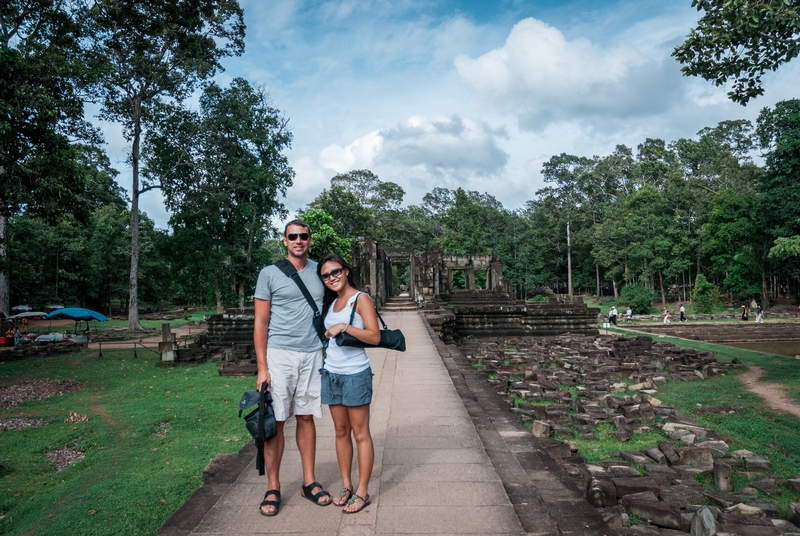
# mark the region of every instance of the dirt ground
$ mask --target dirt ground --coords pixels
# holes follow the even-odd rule
[[[738,375],[738,377],[745,385],[749,391],[762,397],[773,410],[787,412],[799,418],[800,418],[800,405],[794,402],[787,394],[782,385],[763,383],[758,381],[763,374],[763,370],[756,366],[750,365],[745,373]]]

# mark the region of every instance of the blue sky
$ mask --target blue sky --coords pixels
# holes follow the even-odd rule
[[[745,108],[727,101],[724,90],[702,80],[684,78],[670,54],[699,18],[690,1],[540,2],[533,1],[447,2],[345,0],[321,2],[240,0],[245,11],[246,51],[241,57],[225,59],[217,81],[226,86],[232,77],[242,77],[269,90],[274,106],[288,116],[295,140],[287,155],[298,176],[283,203],[292,213],[314,199],[336,173],[369,168],[383,180],[396,182],[406,190],[405,204],[417,204],[432,187],[463,188],[491,193],[510,209],[522,207],[542,186],[541,163],[562,152],[586,156],[609,154],[618,143],[634,146],[650,136],[672,141],[727,119],[755,119],[762,108],[795,96],[800,85],[800,66],[797,61],[765,77],[765,94]],[[126,146],[117,127],[105,125],[105,133],[122,187],[130,188],[130,171],[124,163]],[[156,190],[143,195],[140,205],[161,227],[167,227],[168,216]]]

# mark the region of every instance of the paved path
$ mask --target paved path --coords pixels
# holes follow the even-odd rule
[[[439,354],[445,346],[431,341],[430,328],[416,312],[385,313],[387,324],[402,329],[408,342],[405,354],[380,349],[368,350],[375,376],[371,424],[376,453],[370,492],[373,503],[359,514],[347,515],[334,505],[320,508],[300,496],[301,474],[299,455],[293,441],[294,425],[287,422],[287,444],[282,467],[282,505],[277,517],[262,517],[257,509],[266,487],[266,477],[259,477],[252,460],[239,475],[205,487],[161,529],[163,535],[215,535],[284,534],[360,536],[400,534],[597,534],[597,516],[588,504],[549,473],[561,468],[538,466],[528,468],[535,481],[531,481],[503,440],[502,435],[531,446],[533,437],[523,429],[508,424],[500,433],[484,418],[480,434],[471,413],[482,413],[476,406],[468,411],[462,399],[468,388],[453,361]],[[317,420],[317,478],[333,494],[341,487],[334,449],[334,430],[326,407],[323,418]],[[552,495],[554,509],[569,510],[570,521],[559,526],[557,517],[550,515],[543,495]],[[461,394],[457,390],[453,376],[460,378]],[[255,450],[248,447],[245,453],[251,461]],[[523,455],[530,457],[529,448],[519,448]],[[590,523],[574,518],[589,515]],[[494,442],[487,450],[484,441]]]

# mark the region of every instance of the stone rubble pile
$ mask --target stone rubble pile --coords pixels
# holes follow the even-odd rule
[[[781,519],[775,502],[758,497],[779,495],[786,489],[800,492],[800,478],[783,479],[770,474],[771,461],[745,450],[730,451],[728,440],[656,399],[658,386],[670,381],[694,381],[725,373],[741,363],[719,363],[713,353],[679,348],[667,343],[657,343],[647,337],[626,338],[585,336],[567,334],[554,337],[533,337],[464,339],[459,347],[475,368],[484,371],[499,393],[506,395],[514,413],[531,427],[541,446],[561,465],[585,493],[587,500],[602,513],[608,525],[624,534],[760,535],[800,534],[800,503],[789,503],[786,519]],[[660,430],[665,439],[642,451],[622,450],[600,465],[588,464],[571,438],[596,439],[599,425],[622,443],[638,433]],[[750,483],[734,490],[733,475]],[[705,489],[698,476],[714,483],[714,490]],[[632,515],[644,522],[628,529]]]

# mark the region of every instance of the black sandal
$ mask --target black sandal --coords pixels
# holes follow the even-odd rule
[[[280,505],[280,500],[281,496],[279,490],[269,490],[265,493],[264,500],[261,502],[259,510],[262,516],[274,516],[278,513]],[[275,508],[274,512],[270,513],[266,513],[261,509],[265,506],[274,506]],[[267,496],[274,495],[277,497],[277,501],[267,500]]]
[[[326,503],[320,503],[319,501],[322,497],[331,495],[328,492],[324,490],[321,484],[317,482],[312,482],[310,485],[301,485],[301,495],[319,506],[327,506],[331,504],[332,500]],[[312,495],[312,491],[316,486],[323,490],[316,493]]]
[[[364,498],[354,493],[353,493],[349,499],[346,504],[349,505],[354,505],[356,500],[361,500],[364,504],[358,509],[353,511],[343,510],[343,513],[348,514],[352,514],[357,513],[364,509],[371,503],[369,494]]]
[[[341,499],[345,499],[346,496],[348,500],[344,500],[341,504],[337,504],[335,503],[333,504],[339,507],[344,507],[347,503],[352,495],[353,491],[352,489],[346,487],[342,487],[339,497],[341,501]]]

